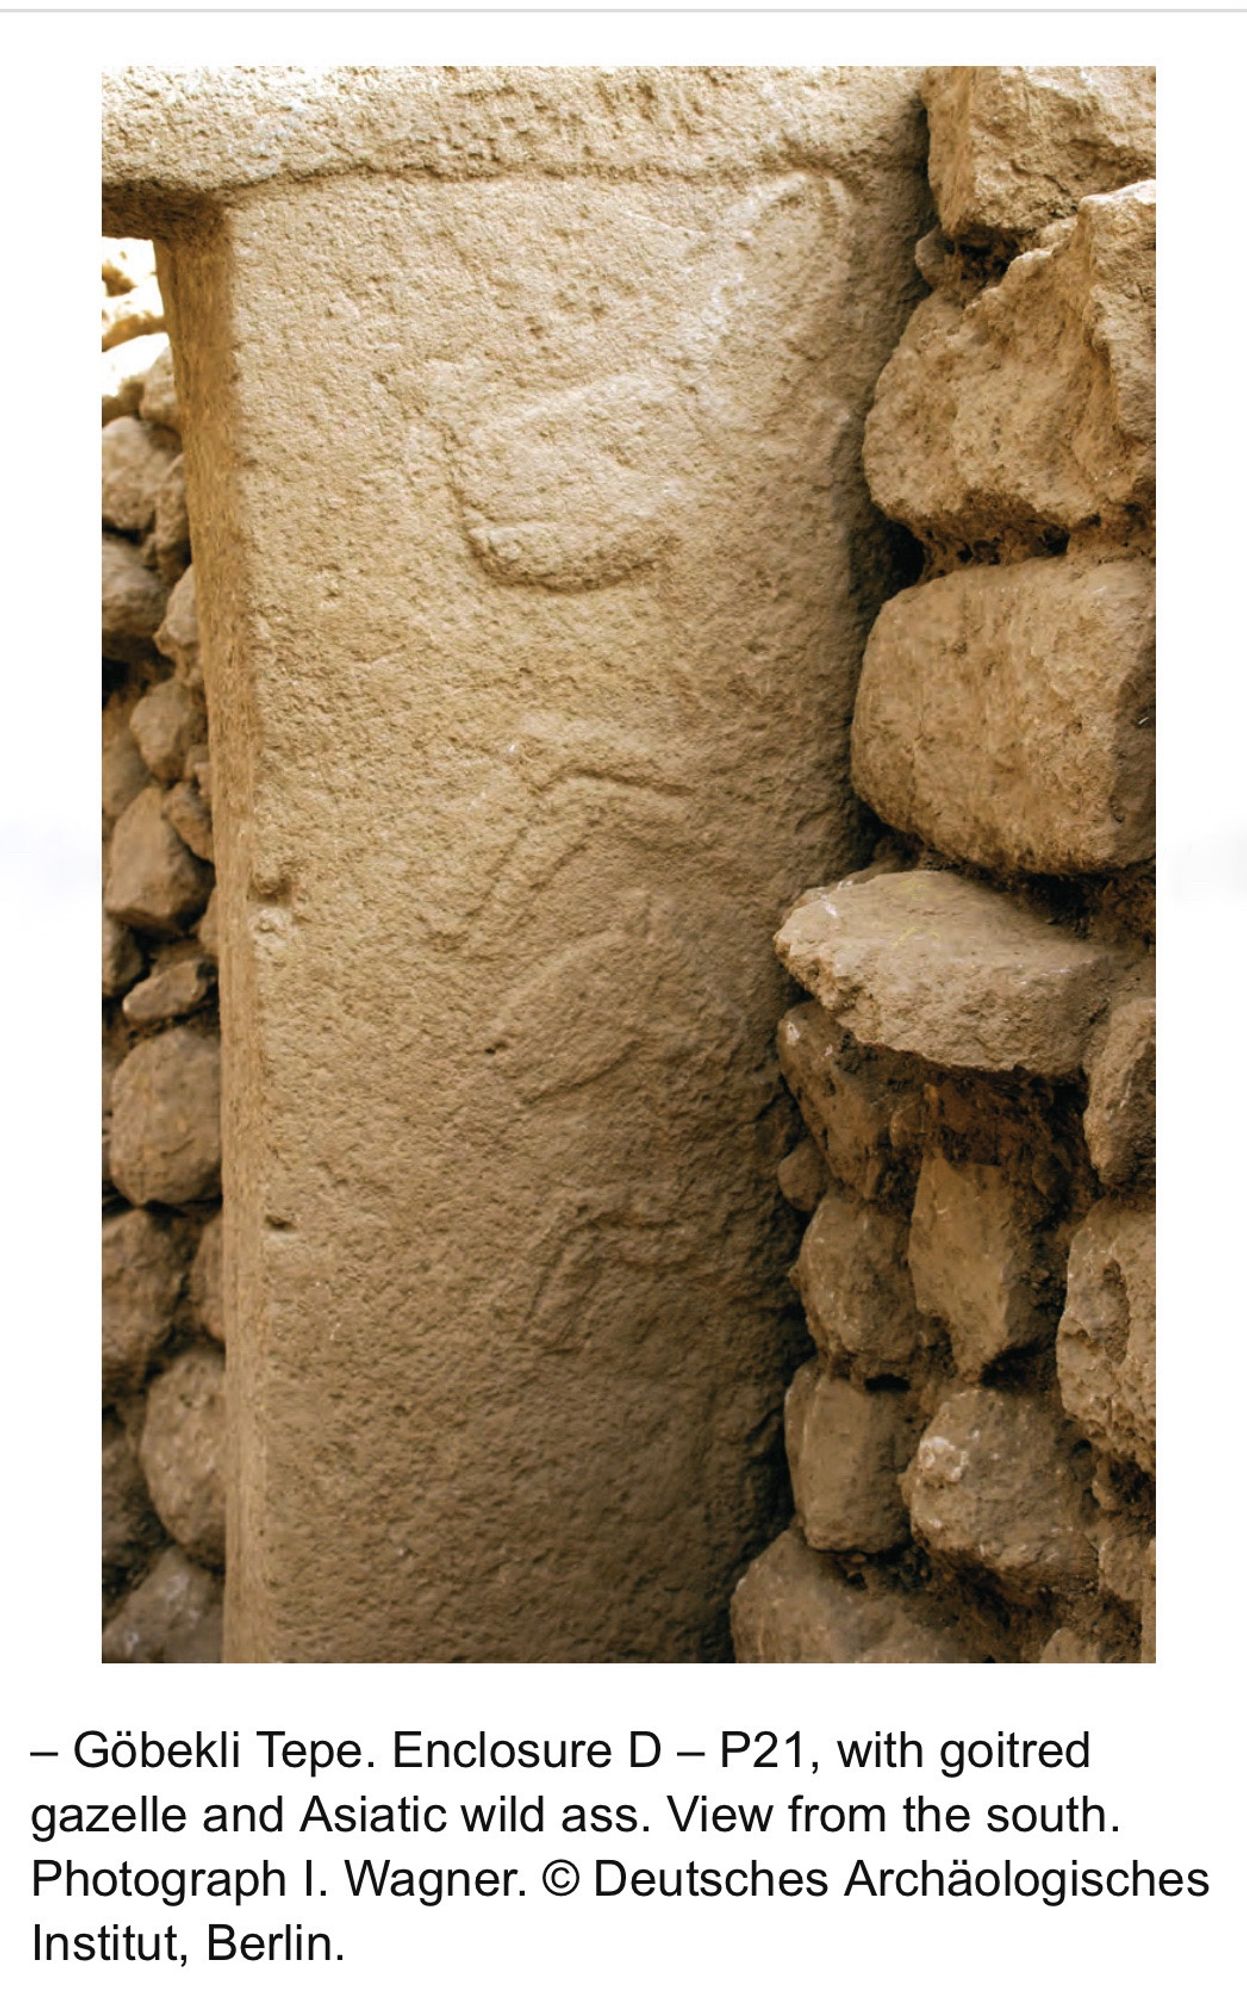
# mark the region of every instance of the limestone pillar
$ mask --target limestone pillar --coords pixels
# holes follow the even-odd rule
[[[106,210],[113,230],[157,236],[182,396],[213,756],[223,971],[226,1304],[232,1449],[226,1648],[233,1659],[690,1660],[725,1657],[731,1583],[783,1516],[778,1410],[797,1350],[786,1273],[794,1243],[773,1178],[787,1123],[771,1044],[783,986],[767,941],[795,892],[858,861],[863,833],[847,780],[847,732],[863,632],[893,577],[857,472],[863,409],[912,301],[911,245],[922,226],[921,129],[910,71],[394,71],[126,73],[106,86]]]

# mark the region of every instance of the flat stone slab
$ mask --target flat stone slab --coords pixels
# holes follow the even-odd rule
[[[821,890],[794,909],[775,939],[780,962],[858,1039],[951,1067],[998,1071],[1018,1068],[1052,1076],[1074,1075],[1080,1067],[1089,1030],[1102,1005],[1118,960],[1113,949],[1046,922],[1004,895],[950,872],[919,869]]]

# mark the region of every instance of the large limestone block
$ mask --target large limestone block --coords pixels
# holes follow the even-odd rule
[[[809,1548],[795,1526],[784,1533],[753,1562],[736,1588],[730,1609],[736,1660],[747,1663],[961,1663],[990,1657],[968,1641],[949,1612],[924,1595],[905,1593],[872,1580],[862,1589],[843,1580],[832,1559]]]
[[[783,1274],[793,1246],[774,1185],[780,1083],[769,1049],[783,984],[765,949],[774,914],[801,883],[860,860],[863,815],[847,784],[847,731],[865,618],[890,585],[886,543],[872,524],[856,449],[870,387],[909,309],[922,188],[916,79],[897,72],[573,72],[423,71],[109,81],[109,204],[171,243],[160,269],[178,362],[195,558],[161,637],[191,671],[180,593],[196,590],[213,731],[230,1177],[231,1653],[257,1659],[701,1659],[724,1657],[729,1585],[784,1506],[773,1427],[796,1331]],[[211,227],[170,227],[208,196]]]
[[[1133,1463],[1150,1474],[1155,1472],[1155,1222],[1152,1208],[1130,1208],[1108,1198],[1096,1204],[1072,1239],[1065,1309],[1058,1329],[1057,1360],[1061,1395],[1066,1411],[1087,1437],[1117,1459]]]
[[[212,870],[190,851],[163,811],[164,798],[159,788],[151,785],[135,798],[116,823],[109,849],[104,901],[109,914],[141,931],[173,936],[205,907],[212,885]]]
[[[1088,1067],[1088,1100],[1083,1124],[1092,1163],[1101,1182],[1109,1189],[1121,1189],[1134,1180],[1147,1183],[1154,1177],[1156,1136],[1156,1002],[1153,994],[1137,993],[1125,996],[1111,1008],[1105,1031]]]
[[[140,1388],[161,1345],[170,1334],[186,1278],[188,1245],[185,1227],[137,1208],[106,1217],[103,1227],[103,1391],[106,1402]]]
[[[189,1559],[178,1547],[164,1549],[143,1579],[129,1594],[104,1629],[101,1655],[105,1663],[216,1663],[222,1659],[223,1592],[220,1577]]]
[[[916,1537],[944,1560],[991,1574],[1014,1596],[1025,1602],[1051,1591],[1079,1591],[1096,1580],[1097,1554],[1088,1536],[1089,1503],[1083,1471],[1071,1452],[1071,1441],[1045,1402],[1030,1396],[977,1387],[954,1395],[942,1405],[923,1435],[901,1486]]]
[[[135,1046],[116,1072],[111,1093],[110,1171],[116,1185],[134,1204],[183,1204],[207,1198],[218,1192],[220,1175],[220,1059],[217,1039],[188,1026],[177,1026]]]
[[[855,1374],[865,1380],[884,1375],[906,1376],[913,1362],[923,1333],[906,1265],[906,1224],[902,1217],[877,1208],[858,1207],[831,1191],[823,1197],[804,1235],[794,1274],[815,1343],[834,1362],[849,1361]]]
[[[901,592],[883,608],[868,641],[853,726],[853,783],[883,819],[954,858],[992,868],[1068,875],[1121,868],[1149,857],[1154,847],[1154,572],[1142,558],[1089,563],[1064,558],[969,568]]]
[[[881,1553],[908,1539],[908,1520],[897,1483],[911,1453],[917,1427],[906,1397],[893,1390],[867,1391],[843,1379],[828,1376],[820,1359],[799,1370],[788,1390],[785,1405],[785,1438],[797,1515],[807,1543],[816,1549]]]
[[[1061,226],[1054,241],[1015,259],[999,282],[962,307],[938,292],[918,307],[895,354],[883,371],[865,433],[862,459],[877,504],[928,542],[957,549],[1019,536],[1039,545],[1055,530],[1072,531],[1104,522],[1124,530],[1153,505],[1155,476],[1154,333],[1155,187],[1148,182],[1084,200],[1073,223]]]
[[[915,1087],[903,1067],[885,1053],[862,1048],[814,1001],[787,1010],[779,1025],[777,1045],[781,1071],[822,1154],[832,1178],[866,1201],[885,1199],[903,1190],[909,1170],[909,1154],[917,1106]]]
[[[1039,1231],[1038,1204],[999,1167],[931,1155],[924,1161],[918,1184],[907,1251],[914,1296],[921,1311],[939,1318],[947,1328],[958,1373],[975,1379],[1005,1352],[1033,1346],[1053,1336],[1059,1311],[1059,1291],[1054,1298],[1045,1241]]]
[[[1071,1075],[1079,1069],[1092,1022],[1102,1007],[1117,958],[1110,948],[1052,925],[1003,895],[950,872],[918,869],[821,890],[795,907],[775,939],[779,958],[788,969],[856,1038],[952,1067],[992,1070],[1020,1068],[1051,1076]]]
[[[929,69],[921,86],[930,128],[929,172],[943,231],[967,243],[1017,242],[1073,210],[1084,196],[1108,191],[1153,175],[1155,164],[1155,71],[1134,67],[947,66]]]
[[[191,1558],[212,1568],[221,1568],[225,1553],[225,1437],[224,1362],[218,1346],[202,1343],[180,1353],[149,1387],[139,1453],[153,1504],[169,1534]]]

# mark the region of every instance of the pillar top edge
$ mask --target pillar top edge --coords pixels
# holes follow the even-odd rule
[[[266,182],[319,179],[352,172],[468,179],[525,171],[561,175],[704,177],[809,166],[848,173],[920,165],[926,153],[917,68],[576,67],[410,66],[333,68],[237,67],[169,71],[138,66],[105,74],[103,85],[103,146],[106,225],[126,234],[162,234],[204,205],[221,205]]]

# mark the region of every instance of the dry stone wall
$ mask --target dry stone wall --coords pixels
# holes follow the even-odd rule
[[[151,244],[106,238],[103,248],[103,963],[104,1088],[103,1233],[103,1656],[108,1662],[199,1661],[220,1658],[224,1525],[219,1090],[211,770],[198,643],[179,412]]]
[[[932,70],[924,84],[938,225],[917,248],[930,287],[879,381],[862,451],[874,500],[922,544],[922,578],[886,603],[869,636],[852,727],[852,780],[886,827],[872,865],[801,898],[778,932],[778,956],[808,994],[780,1022],[779,1061],[810,1133],[779,1172],[784,1193],[811,1216],[794,1273],[816,1351],[789,1388],[785,1426],[797,1518],[738,1585],[732,1608],[737,1657],[751,1661],[1110,1661],[1154,1658],[1154,989],[1152,972],[1153,732],[1153,76],[1142,70]]]

